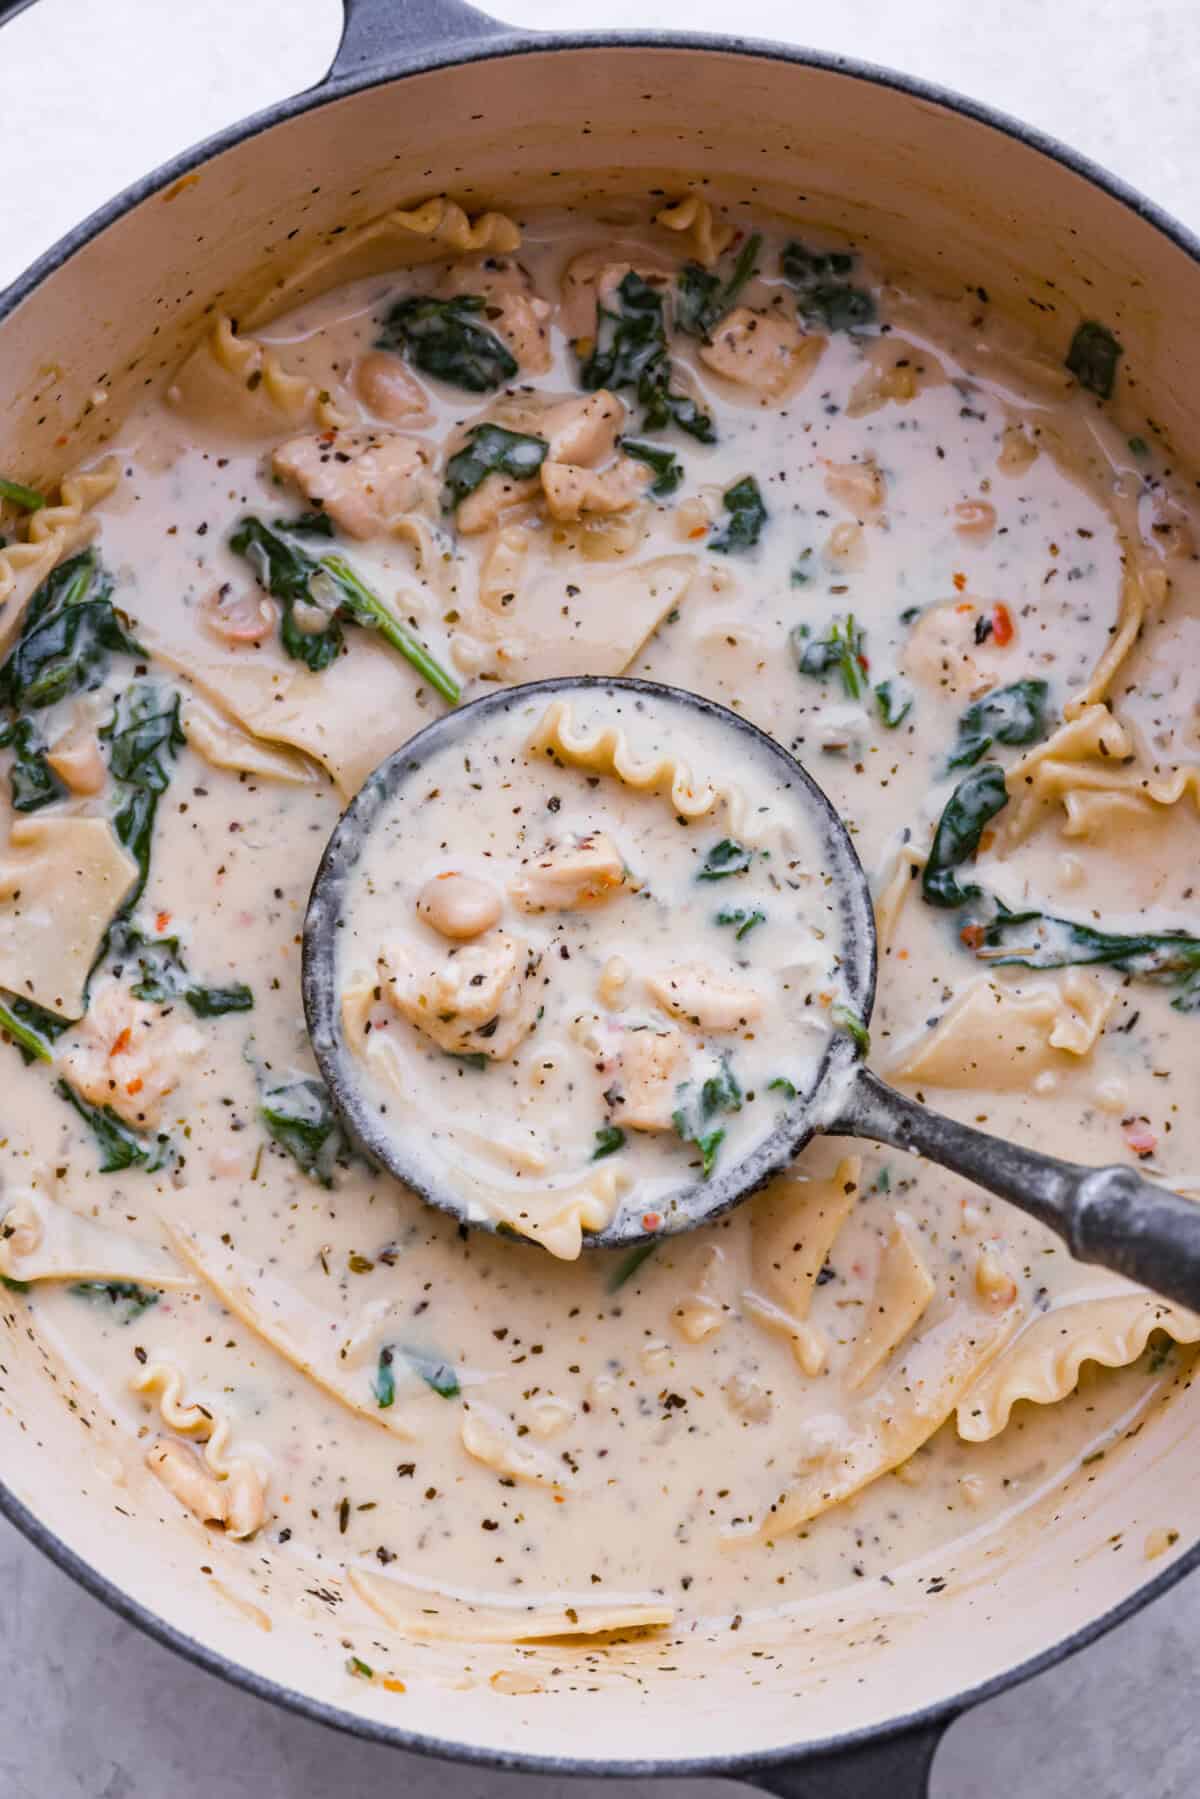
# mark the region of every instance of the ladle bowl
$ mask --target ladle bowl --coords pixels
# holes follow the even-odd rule
[[[868,1138],[935,1161],[1036,1218],[1063,1238],[1075,1259],[1103,1266],[1191,1309],[1200,1309],[1200,1205],[1149,1182],[1128,1166],[1078,1166],[961,1124],[891,1088],[869,1069],[854,1034],[834,1031],[811,1081],[784,1105],[770,1134],[704,1181],[683,1170],[678,1191],[654,1201],[662,1227],[647,1233],[635,1189],[604,1229],[584,1235],[585,1247],[616,1248],[709,1222],[756,1191],[794,1160],[817,1132]],[[432,1205],[473,1226],[496,1229],[422,1152],[420,1135],[388,1129],[365,1089],[362,1066],[342,1030],[338,948],[349,884],[378,824],[408,787],[416,788],[428,763],[448,749],[483,743],[512,710],[584,693],[705,715],[728,733],[727,771],[752,759],[767,764],[775,793],[800,812],[822,848],[823,866],[838,894],[841,929],[839,977],[848,1006],[869,1027],[875,992],[878,947],[869,884],[843,820],[813,776],[777,741],[731,710],[684,689],[633,679],[574,676],[499,689],[443,715],[397,750],[370,774],[332,832],[312,886],[303,931],[302,988],[308,1031],[318,1065],[343,1122],[366,1154]]]

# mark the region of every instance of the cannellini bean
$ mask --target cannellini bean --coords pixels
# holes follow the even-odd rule
[[[466,940],[479,936],[498,922],[503,908],[502,896],[489,883],[454,871],[445,871],[429,879],[422,887],[416,899],[416,909],[419,917],[446,938],[453,940]]]
[[[389,423],[405,422],[413,426],[427,422],[431,416],[425,391],[399,356],[387,351],[371,351],[358,362],[356,379],[359,395],[370,410]]]

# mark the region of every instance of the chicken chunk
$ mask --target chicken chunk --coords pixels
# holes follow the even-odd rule
[[[874,519],[879,515],[886,501],[886,481],[872,457],[861,462],[827,463],[824,484],[827,494],[862,520]]]
[[[360,540],[386,533],[401,516],[429,504],[431,489],[424,448],[415,441],[394,431],[366,430],[326,432],[294,438],[275,449],[272,460],[275,473],[293,484],[308,503],[322,510],[347,534]]]
[[[551,847],[528,866],[526,872],[509,888],[513,898],[526,912],[569,911],[596,905],[611,898],[627,885],[628,875],[621,854],[606,833],[597,832],[569,844]]]
[[[540,434],[546,437],[549,446],[548,461],[572,464],[590,468],[612,456],[626,417],[626,407],[619,398],[605,389],[600,389],[585,398],[571,398],[547,409],[540,424]]]
[[[719,1033],[736,1031],[756,1021],[762,1015],[763,1005],[761,997],[755,989],[699,964],[677,965],[647,979],[647,988],[659,1004],[671,1015],[701,1030]]]
[[[687,1052],[683,1035],[674,1029],[660,1031],[651,1027],[623,1031],[617,1056],[618,1084],[623,1103],[616,1113],[621,1125],[638,1131],[664,1131],[673,1128],[673,1116],[677,1103],[677,1089],[683,1076],[683,1066]]]
[[[550,371],[551,360],[548,322],[552,307],[535,293],[529,277],[519,264],[507,258],[489,258],[483,263],[454,265],[442,282],[442,290],[450,295],[478,294],[485,300],[483,321],[507,343],[523,374],[541,374]]]
[[[455,515],[455,522],[458,530],[465,535],[474,535],[490,530],[499,523],[509,510],[535,500],[541,492],[541,483],[537,475],[524,479],[515,479],[499,471],[495,471],[485,476],[478,486],[459,503]]]
[[[769,399],[778,397],[794,384],[800,375],[814,366],[825,340],[803,333],[795,323],[777,311],[760,311],[738,306],[719,322],[710,341],[699,347],[699,359],[714,372]]]
[[[482,1054],[495,1061],[510,1057],[533,1026],[536,991],[533,982],[540,960],[523,944],[501,930],[494,930],[444,957],[425,946],[402,943],[390,945],[380,958],[387,997],[401,1016],[450,1054]]]
[[[677,265],[671,255],[647,245],[619,241],[583,251],[572,259],[563,276],[561,318],[563,329],[572,340],[593,338],[596,331],[598,305],[612,309],[613,297],[626,275],[632,272],[664,290],[668,288]]]
[[[70,1036],[63,1038],[57,1059],[66,1081],[87,1101],[99,1107],[108,1106],[136,1129],[153,1129],[160,1123],[164,1101],[178,1086],[184,1070],[203,1045],[203,1039],[193,1026],[179,1020],[175,1013],[136,998],[119,982],[110,980],[95,986],[87,1012]]]
[[[578,521],[584,513],[610,515],[625,511],[636,503],[653,477],[653,470],[631,458],[621,457],[608,468],[598,471],[568,463],[547,461],[542,464],[541,481],[548,510],[555,519],[562,521]]]

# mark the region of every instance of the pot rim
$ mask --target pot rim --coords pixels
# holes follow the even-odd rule
[[[242,1691],[348,1735],[426,1756],[505,1771],[615,1778],[753,1775],[756,1771],[833,1759],[840,1754],[949,1726],[959,1715],[1045,1671],[1092,1643],[1168,1591],[1200,1564],[1200,1536],[1157,1575],[1075,1631],[984,1682],[881,1723],[766,1751],[675,1758],[599,1759],[487,1748],[387,1724],[301,1693],[203,1644],[130,1595],[76,1552],[29,1508],[0,1475],[0,1515],[87,1592],[158,1643]],[[678,50],[762,58],[847,77],[947,109],[1025,145],[1095,186],[1159,232],[1200,266],[1200,237],[1105,167],[1034,126],[937,83],[851,57],[755,37],[674,31],[537,32],[501,26],[497,33],[424,49],[405,48],[344,76],[328,77],[202,140],[135,181],[78,223],[0,293],[0,324],[83,247],[138,204],[226,150],[332,101],[415,75],[463,64],[539,53],[613,48]],[[33,1],[19,0],[9,19]]]

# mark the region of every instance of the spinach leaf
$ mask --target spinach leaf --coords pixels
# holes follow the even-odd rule
[[[586,390],[634,388],[645,411],[641,427],[646,430],[662,430],[672,423],[702,442],[716,441],[712,420],[689,396],[673,389],[673,368],[668,356],[662,294],[630,269],[616,292],[617,311],[598,305],[596,335],[591,351],[580,371],[581,382]]]
[[[857,1057],[864,1060],[869,1054],[871,1041],[869,1029],[859,1015],[849,1007],[841,1004],[835,1004],[831,1010],[831,1020],[835,1027],[851,1037],[855,1045]]]
[[[189,1007],[199,1018],[211,1018],[234,1012],[244,1012],[253,1009],[253,993],[249,987],[239,982],[223,987],[190,986],[184,990],[184,997]]]
[[[654,471],[656,477],[647,490],[652,496],[661,497],[668,495],[676,490],[682,481],[684,473],[683,465],[672,450],[636,440],[622,438],[619,445],[623,453],[645,464]]]
[[[344,645],[344,634],[335,612],[328,610],[328,622],[322,630],[301,630],[294,617],[296,603],[317,604],[310,596],[310,584],[321,572],[319,562],[293,543],[282,532],[296,528],[278,520],[274,531],[254,516],[244,516],[229,539],[231,549],[249,561],[261,586],[282,604],[280,635],[285,653],[316,673],[325,670],[336,658]]]
[[[794,1084],[787,1077],[777,1076],[767,1083],[767,1091],[780,1091],[786,1100],[796,1099],[798,1090]]]
[[[0,1029],[9,1037],[27,1065],[36,1060],[50,1062],[53,1058],[53,1045],[57,1038],[70,1027],[72,1022],[46,1010],[23,996],[0,993]]]
[[[488,423],[473,428],[469,433],[464,447],[448,460],[445,470],[446,509],[450,510],[476,490],[491,472],[502,473],[517,481],[528,479],[536,475],[544,462],[549,447],[547,441],[539,436],[519,433]]]
[[[903,677],[895,676],[878,683],[873,690],[880,719],[886,729],[896,729],[902,724],[913,708],[915,697],[911,686]]]
[[[955,748],[947,763],[949,769],[974,766],[997,743],[1008,745],[1029,745],[1046,735],[1046,706],[1049,689],[1045,679],[1021,680],[993,691],[969,707],[959,720]]]
[[[745,872],[751,867],[752,851],[734,840],[724,838],[709,850],[695,879],[706,881],[714,881]]]
[[[756,478],[751,475],[743,478],[726,490],[722,497],[723,506],[730,516],[723,529],[709,539],[707,548],[713,552],[727,554],[751,549],[757,544],[768,515]]]
[[[117,696],[112,717],[99,733],[108,742],[110,774],[118,785],[118,807],[111,820],[116,835],[138,864],[139,874],[116,919],[128,919],[142,896],[149,874],[152,840],[158,802],[171,779],[171,759],[187,743],[180,724],[180,697],[177,692],[168,698],[160,684],[150,681],[134,681]]]
[[[673,1114],[673,1126],[681,1140],[695,1144],[701,1155],[703,1179],[709,1179],[725,1134],[724,1127],[712,1127],[712,1120],[719,1115],[741,1110],[743,1094],[728,1057],[723,1056],[717,1073],[700,1083],[684,1082],[677,1090],[677,1107]]]
[[[796,240],[786,244],[781,257],[781,272],[796,291],[798,309],[807,322],[821,325],[832,331],[858,331],[874,323],[877,312],[873,298],[867,290],[854,286],[844,279],[853,269],[855,258],[847,252],[813,252]]]
[[[947,802],[938,824],[923,874],[923,896],[927,903],[941,907],[957,907],[980,895],[980,889],[975,885],[959,886],[955,871],[976,853],[986,824],[1007,804],[1008,797],[1003,771],[998,764],[986,763],[974,769],[959,782]]]
[[[35,511],[44,507],[47,503],[46,497],[37,490],[8,478],[0,477],[0,502],[6,502],[19,507],[26,511]]]
[[[443,300],[424,295],[412,295],[394,303],[384,317],[377,347],[402,350],[411,362],[423,372],[474,394],[494,391],[518,375],[518,363],[500,338],[477,319],[486,306],[483,296],[470,294]]]
[[[395,1402],[395,1378],[393,1370],[393,1350],[386,1345],[380,1352],[375,1376],[372,1383],[372,1387],[379,1409],[389,1409]]]
[[[449,1363],[423,1350],[397,1345],[386,1345],[380,1352],[373,1388],[378,1407],[382,1409],[390,1408],[395,1401],[395,1360],[397,1355],[401,1356],[411,1369],[439,1396],[449,1399],[460,1395],[461,1387],[456,1371]]]
[[[605,1281],[606,1293],[615,1294],[635,1274],[642,1265],[659,1247],[658,1239],[641,1243],[630,1250],[612,1270]]]
[[[163,1004],[181,996],[197,1016],[206,1018],[250,1010],[254,1004],[252,990],[241,982],[222,987],[189,982],[179,936],[150,937],[137,925],[119,919],[109,932],[109,948],[116,964],[114,972],[120,976],[128,962],[135,963],[138,976],[131,989],[135,997],[147,1002]]]
[[[1065,365],[1083,387],[1106,401],[1113,391],[1118,362],[1124,348],[1108,328],[1096,321],[1086,320],[1081,323],[1074,332],[1065,360]]]
[[[271,1138],[292,1157],[305,1175],[325,1188],[333,1187],[333,1169],[347,1157],[349,1147],[337,1118],[328,1090],[320,1079],[314,1076],[297,1076],[264,1089],[260,1099],[260,1115]]]
[[[56,1091],[80,1116],[91,1132],[101,1154],[100,1173],[118,1172],[131,1167],[141,1167],[152,1173],[164,1166],[171,1154],[169,1139],[162,1133],[149,1137],[127,1125],[110,1106],[96,1107],[87,1101],[61,1077],[56,1084]]]
[[[606,1124],[595,1131],[596,1146],[591,1157],[592,1161],[604,1158],[620,1150],[626,1142],[626,1134],[623,1129],[612,1124]]]
[[[752,910],[740,907],[723,907],[716,915],[715,921],[718,925],[735,927],[735,941],[741,941],[758,925],[766,921],[766,913],[757,907]]]
[[[1035,910],[1014,912],[996,900],[990,917],[976,921],[962,933],[974,950],[992,966],[1022,966],[1037,969],[1102,964],[1135,976],[1182,988],[1172,1005],[1183,1012],[1200,1008],[1200,939],[1183,932],[1128,934],[1111,932]]]
[[[334,661],[344,645],[343,620],[379,632],[437,692],[454,705],[462,694],[456,681],[391,612],[339,553],[328,552],[317,560],[290,540],[307,521],[275,521],[273,529],[254,516],[245,516],[230,538],[230,548],[249,559],[261,586],[282,602],[281,639],[286,654],[319,673]],[[301,631],[294,616],[297,602],[317,606],[327,617],[325,628],[314,632]]]
[[[120,1314],[117,1322],[125,1327],[159,1302],[160,1294],[141,1287],[137,1282],[121,1281],[91,1281],[75,1282],[68,1290],[72,1295],[98,1305],[107,1304]]]
[[[14,758],[9,771],[12,805],[15,811],[29,813],[66,796],[67,788],[46,760],[46,746],[34,720],[29,717],[18,717],[14,723],[0,728],[0,747],[12,747]]]
[[[857,625],[854,615],[850,614],[845,619],[835,618],[828,627],[828,635],[822,639],[812,638],[807,625],[794,628],[790,639],[800,673],[819,679],[836,672],[848,700],[859,701],[867,694],[865,632]]]
[[[761,234],[749,237],[738,254],[731,273],[724,280],[716,271],[708,271],[695,262],[686,263],[677,278],[675,316],[679,328],[689,335],[707,339],[721,318],[731,310],[754,271],[754,264],[762,244]]]
[[[25,713],[39,710],[81,691],[93,691],[105,681],[113,653],[143,658],[145,652],[128,631],[126,618],[111,604],[112,579],[101,567],[93,550],[87,550],[56,567],[36,591],[27,606],[16,644],[0,669],[0,703]]]

